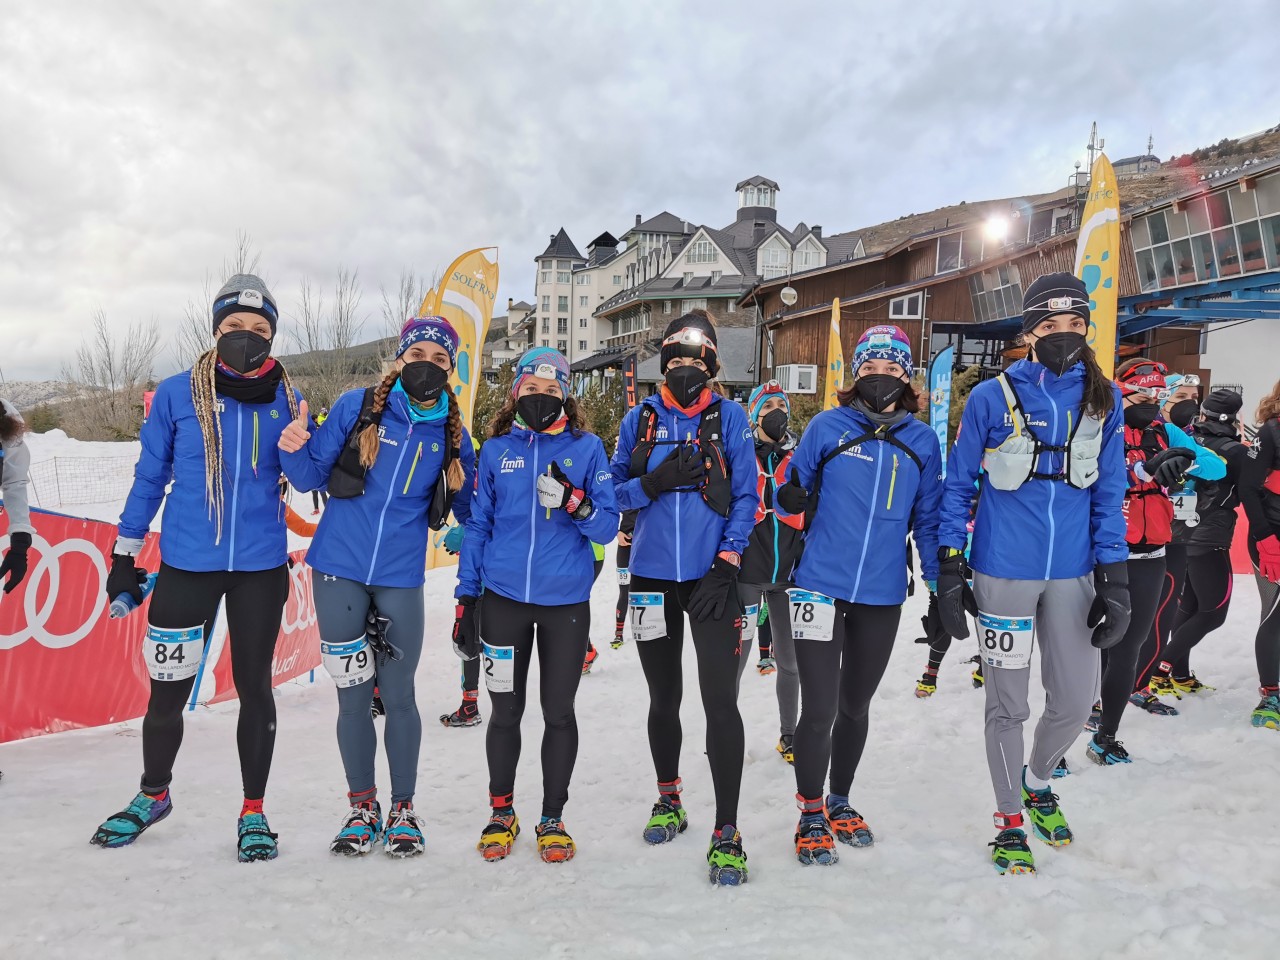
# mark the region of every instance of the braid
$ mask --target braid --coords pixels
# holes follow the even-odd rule
[[[214,518],[216,533],[215,544],[220,544],[224,514],[223,464],[221,423],[218,414],[215,384],[216,350],[211,349],[196,360],[191,372],[191,396],[203,439],[206,472],[206,498],[210,517]]]
[[[453,453],[447,472],[446,481],[449,492],[454,493],[461,489],[465,479],[460,457],[463,430],[462,426],[460,406],[452,389],[447,389],[449,409],[446,428],[446,440]]]
[[[289,374],[280,361],[275,361],[280,367],[282,375],[282,384],[285,390],[291,420],[297,420],[299,409],[297,394]],[[280,480],[282,509],[287,507],[289,499],[290,485],[287,479],[282,473]]]
[[[359,435],[360,464],[367,469],[373,466],[378,455],[379,439],[378,425],[370,423]],[[384,410],[390,391],[400,377],[399,369],[392,369],[375,388],[372,413],[380,413]]]

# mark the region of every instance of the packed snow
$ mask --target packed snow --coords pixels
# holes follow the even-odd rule
[[[778,753],[774,678],[757,675],[754,649],[740,696],[747,738],[740,825],[749,857],[750,881],[744,888],[712,888],[704,864],[713,805],[692,647],[686,643],[683,778],[691,829],[668,846],[648,847],[639,836],[656,793],[645,731],[647,693],[633,643],[610,650],[615,593],[612,550],[591,602],[600,657],[577,697],[581,746],[565,820],[580,849],[569,864],[542,864],[531,838],[541,799],[535,660],[515,802],[526,830],[506,862],[484,863],[474,846],[488,815],[484,728],[444,729],[435,719],[459,703],[458,662],[451,650],[453,568],[428,572],[425,604],[429,636],[418,677],[424,736],[416,804],[425,821],[427,853],[414,860],[333,858],[326,849],[345,812],[345,784],[334,734],[337,698],[324,674],[279,689],[279,733],[266,811],[281,840],[278,861],[243,865],[235,859],[235,825],[241,799],[233,702],[191,713],[173,784],[174,814],[127,849],[103,850],[87,843],[96,825],[131,799],[141,770],[140,721],[0,745],[0,815],[9,826],[0,912],[0,957],[10,960],[157,956],[174,958],[531,957],[1046,957],[1273,957],[1280,927],[1279,846],[1274,814],[1280,783],[1280,734],[1250,727],[1247,716],[1257,700],[1252,646],[1259,604],[1251,579],[1239,577],[1228,624],[1194,651],[1193,666],[1217,691],[1178,703],[1183,715],[1166,719],[1130,709],[1120,732],[1135,762],[1104,770],[1084,760],[1084,734],[1069,756],[1074,775],[1055,783],[1077,841],[1055,850],[1033,841],[1038,877],[999,877],[989,864],[993,803],[982,742],[983,694],[969,684],[968,644],[955,644],[930,700],[913,696],[927,653],[915,643],[925,597],[908,600],[892,661],[873,704],[870,739],[851,799],[877,835],[871,849],[841,848],[839,865],[804,867],[794,860],[795,783]]]

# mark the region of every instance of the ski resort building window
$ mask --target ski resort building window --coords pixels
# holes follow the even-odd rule
[[[557,271],[556,282],[562,284],[568,284],[572,282],[571,271]]]
[[[566,295],[562,295],[557,297],[558,305],[558,311],[563,312],[568,312],[569,308],[569,297]]]
[[[550,282],[551,271],[547,270],[541,270],[540,273],[540,283],[546,284]]]
[[[710,240],[700,239],[693,244],[686,255],[686,263],[715,263],[718,259],[718,250]]]
[[[541,307],[544,312],[550,312],[550,295],[543,295],[542,298]]]
[[[579,285],[590,285],[591,279],[591,275],[588,273],[581,273],[576,278],[576,283]]]
[[[587,295],[580,295],[578,299],[579,299],[579,307],[584,308],[588,307],[588,303],[589,299]]]
[[[987,322],[1017,316],[1021,313],[1023,295],[1018,268],[1011,263],[997,268],[970,276],[969,283],[974,317],[977,322]]]

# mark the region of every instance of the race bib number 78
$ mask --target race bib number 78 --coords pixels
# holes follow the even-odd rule
[[[835,614],[834,600],[826,595],[796,588],[787,590],[790,602],[791,614],[791,631],[794,639],[825,641],[830,641],[833,637]]]

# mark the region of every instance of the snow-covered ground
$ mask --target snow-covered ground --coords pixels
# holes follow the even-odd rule
[[[982,746],[982,693],[971,688],[960,644],[944,664],[938,694],[922,702],[912,694],[926,654],[914,643],[924,599],[909,600],[892,662],[873,706],[871,735],[852,798],[878,836],[870,850],[844,849],[836,867],[801,867],[791,852],[796,813],[792,770],[777,756],[774,681],[749,670],[741,686],[747,745],[740,824],[750,859],[750,884],[737,890],[709,886],[704,858],[713,805],[692,651],[686,644],[685,756],[682,773],[692,829],[669,846],[650,848],[639,838],[656,790],[645,734],[646,690],[633,645],[610,651],[615,587],[608,567],[592,598],[600,658],[577,698],[581,748],[565,818],[580,851],[568,865],[542,864],[527,833],[505,863],[482,863],[474,845],[487,816],[484,727],[447,731],[434,718],[458,705],[458,662],[450,650],[452,569],[427,574],[428,643],[418,678],[425,729],[417,804],[427,823],[427,854],[412,861],[334,859],[326,848],[344,813],[345,784],[334,736],[335,696],[325,677],[279,690],[279,737],[266,808],[282,850],[273,864],[236,863],[233,834],[241,795],[235,745],[236,703],[189,714],[186,740],[175,771],[175,813],[131,848],[109,851],[88,845],[93,828],[132,797],[141,768],[139,722],[0,745],[0,806],[8,849],[0,875],[0,959],[41,960],[154,956],[182,958],[643,957],[1094,958],[1275,957],[1280,924],[1280,846],[1275,813],[1280,792],[1280,735],[1247,724],[1257,697],[1252,645],[1259,603],[1251,580],[1240,577],[1229,623],[1197,650],[1192,662],[1216,692],[1180,705],[1182,716],[1162,719],[1131,709],[1121,731],[1135,763],[1103,770],[1084,761],[1082,740],[1069,755],[1075,774],[1056,784],[1077,839],[1069,848],[1033,847],[1040,873],[1034,878],[998,877],[987,860],[993,804]],[[539,718],[532,698],[515,798],[530,829],[540,807]]]

